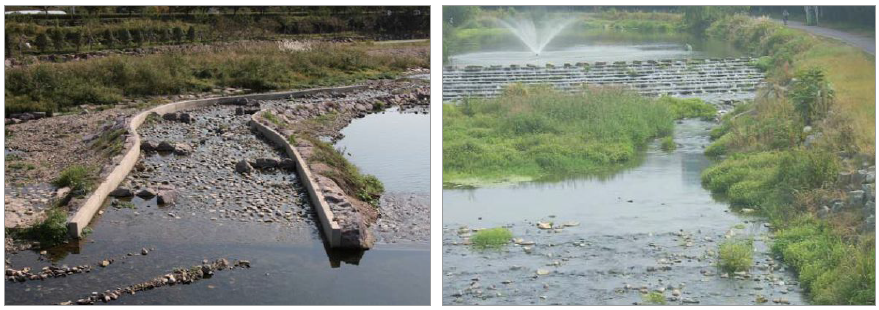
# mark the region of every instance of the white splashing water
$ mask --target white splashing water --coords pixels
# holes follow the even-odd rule
[[[526,18],[509,18],[505,20],[498,20],[500,24],[515,34],[531,51],[537,55],[541,53],[548,43],[564,29],[574,21],[573,19],[555,19],[544,22],[540,27],[536,26],[533,20]]]

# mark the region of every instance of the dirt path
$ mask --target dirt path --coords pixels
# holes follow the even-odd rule
[[[817,26],[807,26],[801,22],[789,20],[788,23],[788,27],[803,30],[816,35],[836,39],[844,42],[850,45],[857,47],[870,54],[875,56],[875,46],[876,48],[875,38],[849,33],[843,31]],[[780,24],[783,21],[777,20]]]

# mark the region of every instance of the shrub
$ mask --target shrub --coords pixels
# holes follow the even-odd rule
[[[187,37],[190,42],[195,42],[196,38],[196,34],[195,29],[193,26],[190,26],[187,32]]]
[[[91,174],[91,170],[82,165],[73,165],[64,170],[52,183],[55,187],[70,187],[72,192],[81,195],[88,191],[92,185]]]
[[[476,232],[471,239],[473,246],[481,249],[492,248],[499,248],[509,243],[512,236],[511,230],[504,228],[492,228],[490,229],[484,229]]]
[[[811,68],[797,73],[796,78],[790,91],[790,97],[794,104],[796,110],[801,116],[806,125],[810,125],[826,116],[832,105],[834,94],[833,90],[826,78],[823,69],[817,68]]]
[[[720,269],[726,272],[748,271],[753,263],[753,254],[754,252],[752,240],[728,240],[723,242],[719,245],[717,265]]]
[[[26,238],[39,241],[41,248],[46,248],[65,242],[67,239],[68,228],[67,230],[67,212],[60,208],[52,208],[47,211],[47,218],[41,222],[23,231],[23,237]]]
[[[50,44],[50,40],[49,36],[45,33],[43,33],[37,36],[35,44],[40,51],[41,52],[46,52]]]

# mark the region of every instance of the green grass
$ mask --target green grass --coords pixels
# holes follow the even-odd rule
[[[875,304],[875,250],[872,239],[863,240],[858,244],[852,244],[836,234],[830,226],[810,215],[806,214],[794,219],[787,228],[780,230],[772,247],[773,252],[784,257],[786,262],[797,270],[800,283],[809,291],[812,302],[816,304]]]
[[[381,181],[373,175],[365,174],[361,173],[358,167],[353,164],[344,157],[343,152],[334,148],[332,144],[320,140],[310,136],[304,137],[314,145],[314,154],[312,159],[325,164],[333,169],[324,173],[324,175],[335,181],[347,195],[353,196],[375,207],[379,207],[379,198],[384,192],[384,187]]]
[[[54,207],[47,211],[47,218],[35,225],[20,231],[19,237],[39,241],[41,248],[50,247],[67,241],[67,212],[63,209]]]
[[[280,127],[284,127],[286,125],[271,111],[264,111],[262,115],[265,119],[269,121],[275,125]]]
[[[237,46],[185,53],[172,52],[142,56],[127,56],[117,55],[82,61],[62,63],[44,63],[8,69],[5,74],[6,113],[29,111],[61,111],[83,104],[113,104],[125,99],[208,91],[215,88],[234,87],[262,91],[342,85],[364,80],[392,77],[408,68],[428,66],[428,60],[423,57],[369,53],[369,46],[347,46],[339,44],[321,44],[308,51],[283,51],[275,43],[253,43],[247,46]]]
[[[70,187],[72,192],[76,195],[82,195],[89,191],[93,185],[94,181],[93,182],[92,170],[82,165],[73,165],[64,170],[52,183],[55,186],[59,188],[64,187]]]
[[[734,205],[752,207],[768,218],[777,229],[773,251],[795,270],[812,304],[875,304],[875,233],[871,231],[859,233],[853,228],[864,220],[859,212],[843,212],[819,220],[812,212],[824,204],[820,201],[840,191],[834,186],[838,172],[859,168],[839,159],[838,153],[862,154],[873,158],[875,150],[875,59],[859,50],[836,41],[816,37],[766,20],[737,15],[720,19],[707,30],[708,35],[727,40],[759,57],[754,64],[766,71],[773,90],[779,90],[781,86],[792,86],[780,94],[757,99],[724,116],[720,125],[710,134],[715,141],[706,150],[707,155],[728,155],[719,164],[704,171],[702,176],[703,184],[714,193],[727,198]],[[808,147],[804,146],[806,124],[812,125],[812,133],[823,133]]]
[[[540,179],[564,176],[597,174],[619,170],[639,157],[649,140],[671,134],[673,126],[673,117],[666,106],[631,92],[616,88],[588,89],[575,93],[560,93],[547,86],[533,86],[511,85],[499,99],[471,99],[459,104],[443,104],[443,182],[464,183],[471,180],[492,181],[515,179]]]
[[[673,137],[672,136],[668,136],[661,139],[661,141],[660,146],[663,151],[669,152],[673,151],[677,148],[677,144],[674,141]]]
[[[714,118],[717,113],[717,108],[713,105],[705,102],[701,99],[697,98],[676,98],[668,96],[662,96],[657,100],[661,104],[667,105],[675,119],[698,118],[705,120],[710,120]]]
[[[503,228],[492,228],[490,229],[484,229],[476,232],[471,239],[473,246],[481,249],[492,248],[499,248],[509,243],[513,233],[509,229]]]
[[[719,244],[717,265],[722,271],[727,272],[749,271],[749,270],[753,263],[753,256],[754,252],[752,240],[728,240]]]
[[[126,129],[116,129],[103,132],[98,138],[91,142],[91,148],[97,150],[104,156],[109,158],[122,153],[124,149],[125,138],[124,134],[128,133]]]
[[[642,299],[646,304],[653,305],[664,305],[668,302],[664,294],[659,292],[654,291],[646,294],[642,294]]]

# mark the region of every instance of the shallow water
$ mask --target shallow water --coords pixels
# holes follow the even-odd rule
[[[93,267],[93,272],[21,283],[6,282],[6,304],[52,304],[85,297],[92,293],[140,283],[171,272],[175,268],[199,265],[203,259],[214,260],[219,258],[250,260],[252,268],[218,271],[213,277],[188,285],[168,286],[121,297],[115,304],[429,304],[429,245],[410,242],[403,245],[380,242],[370,251],[342,251],[325,249],[314,214],[295,175],[284,171],[256,172],[245,178],[230,168],[235,159],[280,156],[246,129],[247,116],[232,116],[234,107],[215,107],[193,112],[197,126],[163,122],[159,130],[141,129],[144,138],[189,142],[195,151],[187,157],[165,154],[148,154],[141,160],[156,170],[130,179],[146,179],[150,183],[168,181],[182,191],[177,203],[170,206],[157,206],[154,200],[131,199],[136,208],[113,208],[109,198],[102,216],[97,216],[89,227],[94,231],[78,244],[50,249],[47,260],[31,250],[8,256],[11,267],[17,269],[27,266],[37,270],[50,264],[73,266],[87,264]],[[266,206],[291,212],[291,217],[276,217],[273,222],[263,221],[262,214],[239,212],[245,206]],[[392,125],[401,132],[420,131],[427,132],[425,122],[406,122],[421,115],[404,115]],[[357,159],[368,163],[388,155],[379,151],[361,151],[355,146]],[[418,169],[418,165],[413,162],[391,175],[378,175],[387,184],[396,184],[392,179],[408,176],[406,169]],[[371,135],[358,136],[360,130],[369,131],[373,125],[351,125],[360,127],[346,138],[352,146]],[[408,146],[412,155],[427,154],[425,139]],[[227,137],[209,132],[217,126],[235,134]],[[105,268],[97,267],[98,262],[112,258],[117,261]],[[153,249],[147,256],[139,255],[142,248]],[[430,158],[425,155],[411,160],[426,162]],[[370,120],[374,114],[361,120]]]
[[[428,114],[422,113],[402,112],[394,108],[379,113],[367,115],[366,117],[353,120],[342,132],[345,137],[336,143],[337,148],[344,148],[348,159],[360,168],[363,173],[372,174],[379,178],[384,183],[386,191],[391,192],[419,193],[429,195],[430,187],[430,119]]]
[[[689,119],[676,126],[675,139],[680,147],[669,154],[652,144],[642,165],[606,179],[585,178],[553,183],[532,183],[472,189],[443,189],[443,304],[629,304],[642,301],[639,290],[625,290],[626,284],[651,290],[669,287],[682,288],[682,297],[704,304],[753,304],[758,293],[772,299],[781,297],[794,304],[802,303],[802,297],[792,275],[779,266],[772,271],[755,268],[751,271],[753,278],[741,280],[719,277],[711,251],[716,251],[718,242],[730,234],[755,237],[755,263],[768,266],[771,259],[768,247],[762,240],[769,237],[761,220],[732,212],[726,203],[714,199],[700,184],[700,173],[712,162],[701,153],[709,143],[708,130],[713,124]],[[535,242],[531,254],[526,253],[523,246],[511,245],[500,251],[479,251],[465,244],[471,228],[488,228],[508,226],[517,238]],[[564,228],[554,232],[535,227],[539,221],[556,223],[577,222],[577,226]],[[668,271],[648,271],[648,267],[671,266]],[[546,275],[535,275],[538,269],[549,271]]]

